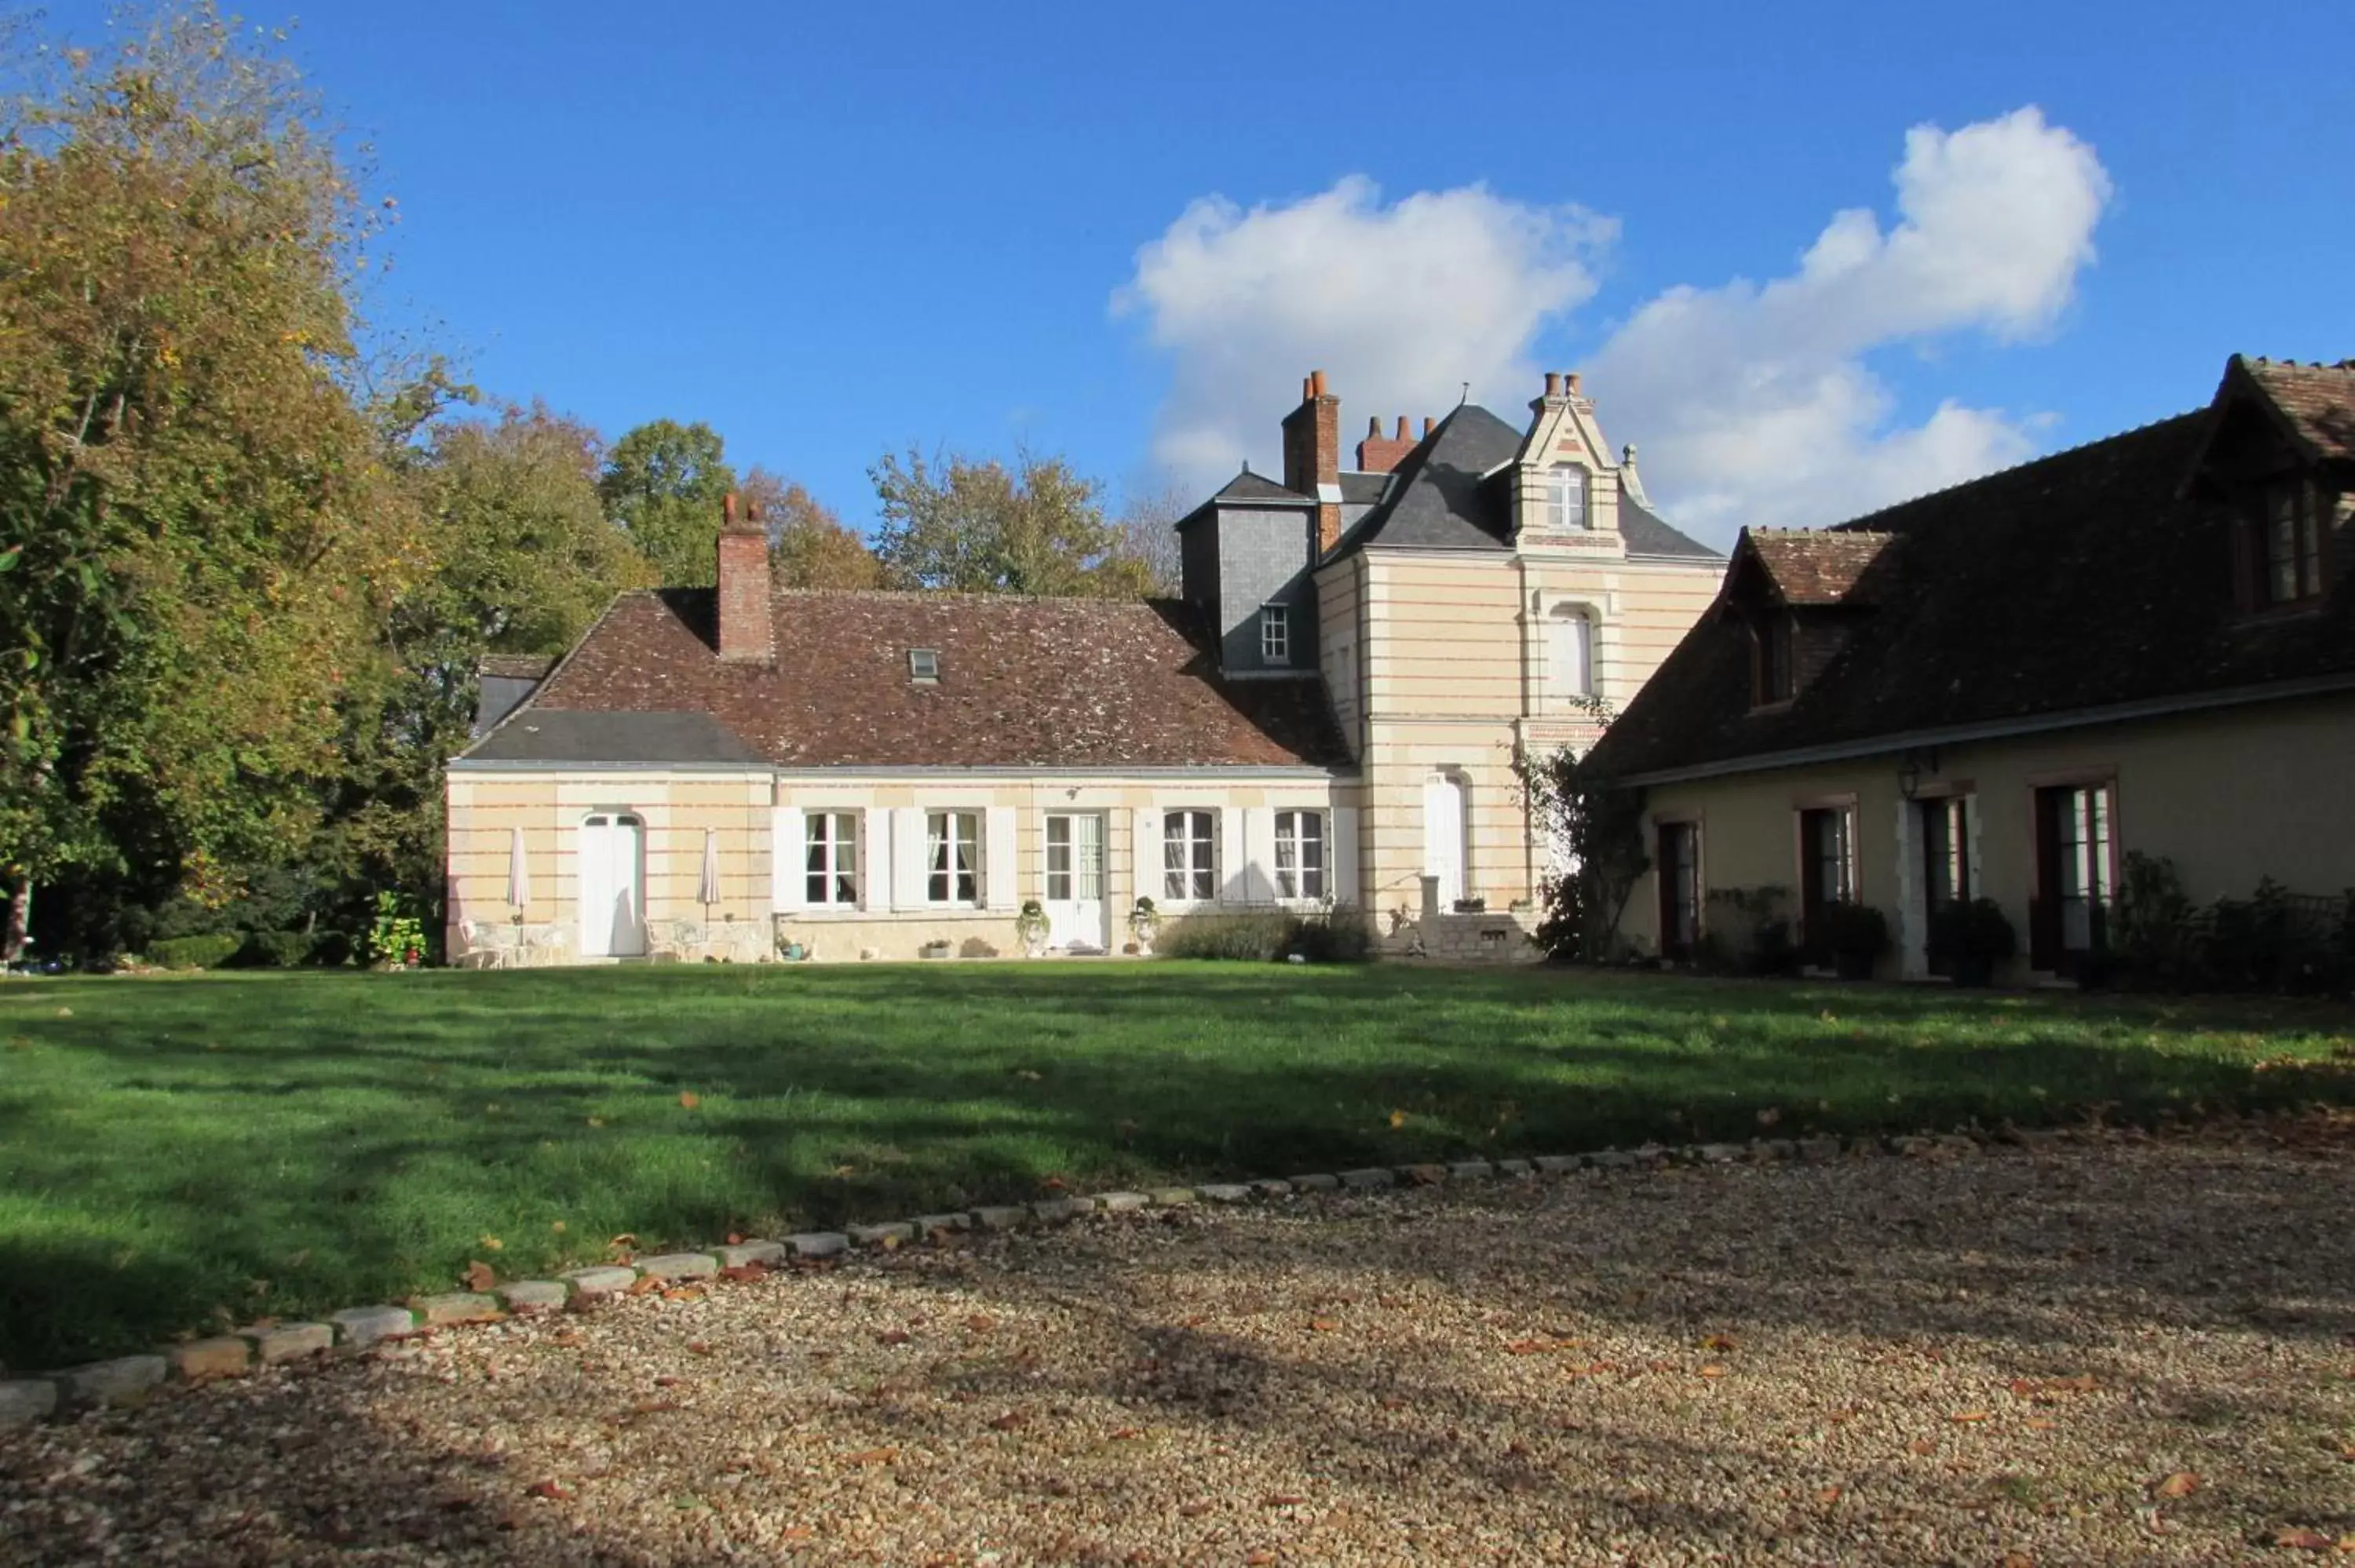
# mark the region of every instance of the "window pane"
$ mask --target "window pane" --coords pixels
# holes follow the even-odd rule
[[[944,813],[929,813],[927,817],[928,857],[929,871],[928,895],[933,902],[947,902],[951,896],[948,846],[949,817]]]
[[[1077,863],[1077,897],[1083,901],[1100,900],[1103,895],[1103,818],[1095,816],[1077,818],[1076,860]]]

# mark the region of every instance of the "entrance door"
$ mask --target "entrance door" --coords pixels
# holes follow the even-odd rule
[[[2031,967],[2064,975],[2075,975],[2083,959],[2106,949],[2105,924],[2114,885],[2111,789],[2105,784],[2041,789],[2036,792],[2038,896],[2031,908]]]
[[[644,826],[642,819],[630,813],[595,813],[585,819],[581,828],[578,861],[580,894],[580,952],[586,957],[635,957],[645,953],[645,913],[643,905]]]
[[[1464,787],[1460,779],[1450,774],[1433,774],[1424,785],[1424,818],[1425,874],[1438,879],[1439,909],[1447,913],[1465,896],[1465,847]]]
[[[1050,925],[1049,946],[1076,952],[1102,952],[1106,947],[1104,893],[1104,819],[1098,813],[1054,813],[1045,818],[1046,869],[1044,905]]]
[[[1923,858],[1923,903],[1924,937],[1942,908],[1948,905],[1970,901],[1976,895],[1970,883],[1968,850],[1970,796],[1955,796],[1915,801]],[[1932,975],[1951,975],[1954,954],[1928,948],[1925,940],[1926,969]]]

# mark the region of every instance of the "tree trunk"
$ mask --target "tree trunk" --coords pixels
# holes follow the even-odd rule
[[[12,965],[22,958],[27,940],[32,888],[29,874],[19,871],[15,879],[10,893],[4,933],[0,933],[0,959]]]

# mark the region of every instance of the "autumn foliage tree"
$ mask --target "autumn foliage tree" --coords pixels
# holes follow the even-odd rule
[[[0,853],[13,894],[7,947],[20,945],[29,883],[74,867],[91,874],[176,875],[211,894],[235,866],[298,843],[316,815],[315,782],[336,768],[336,708],[352,655],[379,602],[422,567],[409,509],[384,461],[388,435],[353,389],[357,361],[349,286],[370,219],[293,69],[244,44],[208,5],[169,14],[101,54],[56,54],[56,74],[0,110]]]
[[[1104,517],[1098,482],[1082,476],[1064,459],[1022,452],[1012,465],[954,455],[928,460],[912,450],[904,457],[888,455],[870,471],[882,513],[875,551],[892,587],[957,591],[1124,598],[1141,597],[1151,589],[1151,568],[1123,549],[1121,533]]]

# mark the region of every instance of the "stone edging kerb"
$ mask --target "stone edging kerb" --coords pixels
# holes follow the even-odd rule
[[[137,1404],[166,1383],[196,1383],[323,1355],[357,1355],[379,1342],[451,1328],[582,1307],[655,1283],[692,1281],[839,1255],[851,1249],[888,1249],[947,1233],[1008,1230],[1066,1222],[1094,1213],[1115,1214],[1208,1203],[1234,1204],[1310,1194],[1372,1192],[1405,1185],[1563,1176],[1580,1171],[1795,1160],[1821,1162],[1849,1156],[1976,1154],[1987,1143],[2046,1144],[2076,1135],[2058,1129],[2006,1129],[1995,1136],[1975,1133],[1849,1138],[1833,1136],[1603,1150],[1572,1155],[1374,1167],[1273,1179],[1052,1198],[1024,1204],[996,1205],[723,1245],[705,1252],[669,1253],[571,1270],[553,1280],[529,1280],[337,1311],[322,1322],[273,1323],[42,1374],[0,1379],[0,1427],[23,1425],[90,1409]]]

